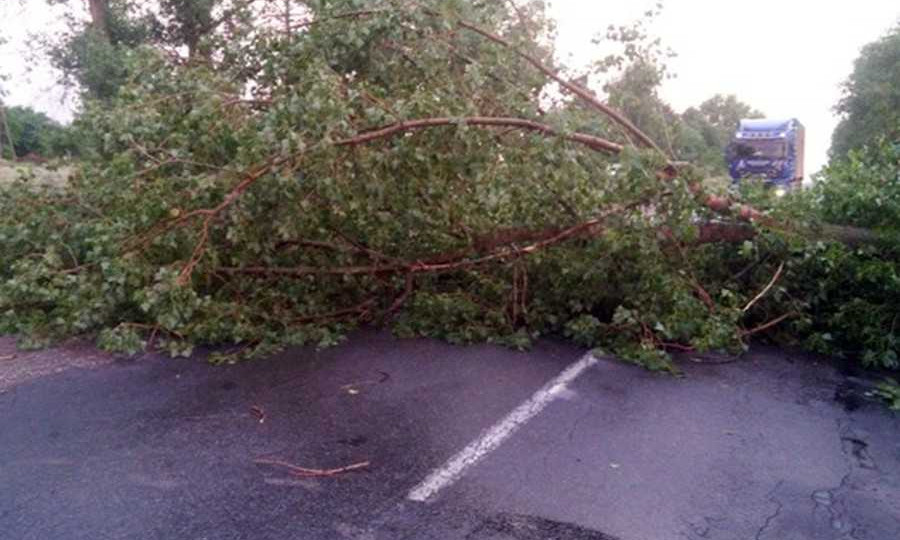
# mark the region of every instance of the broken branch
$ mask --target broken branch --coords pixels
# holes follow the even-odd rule
[[[764,331],[770,328],[779,324],[790,317],[798,315],[796,312],[789,312],[770,321],[753,328],[749,330],[745,330],[741,332],[741,337],[747,337]]]
[[[775,273],[772,278],[762,291],[755,296],[742,310],[745,313],[756,303],[765,296],[768,292],[775,284],[781,275],[784,268],[784,262],[782,262]]]

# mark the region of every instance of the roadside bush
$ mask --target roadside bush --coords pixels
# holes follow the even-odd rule
[[[900,235],[900,140],[895,141],[883,138],[870,145],[850,152],[846,158],[834,161],[817,178],[815,194],[822,218],[825,222],[840,225],[850,225],[877,230],[888,236]]]
[[[900,204],[900,143],[883,141],[850,153],[847,158],[833,163],[822,172],[812,193],[814,209],[825,223],[863,227],[877,234],[878,241],[853,245],[812,243],[802,251],[802,280],[812,318],[806,343],[812,348],[829,354],[858,356],[866,365],[893,368],[900,368],[898,324],[900,317]]]

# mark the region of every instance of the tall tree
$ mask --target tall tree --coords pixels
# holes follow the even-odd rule
[[[832,158],[842,158],[851,150],[873,142],[880,136],[893,140],[900,140],[900,23],[881,38],[865,46],[855,62],[853,72],[843,85],[843,95],[834,110],[843,117],[833,135],[830,153]]]
[[[44,43],[51,65],[61,73],[61,82],[67,86],[77,88],[83,92],[83,96],[92,99],[107,100],[114,96],[118,88],[127,77],[125,54],[127,50],[147,41],[154,35],[156,23],[149,6],[132,0],[90,0],[86,3],[72,0],[47,0],[49,4],[66,6],[67,30],[44,35]],[[89,16],[85,22],[84,15]]]
[[[208,46],[203,45],[203,38],[215,29],[218,23],[213,15],[214,8],[221,4],[221,0],[161,0],[161,12],[170,20],[167,29],[168,41],[186,46],[189,59],[208,58],[211,52]]]
[[[707,145],[722,149],[727,145],[741,119],[754,118],[762,118],[763,114],[749,105],[738,100],[735,95],[727,95],[717,94],[696,107],[691,107],[684,112],[683,119],[690,125],[700,131]]]
[[[658,90],[665,78],[664,68],[652,62],[639,60],[625,68],[621,76],[605,86],[611,104],[620,110],[641,129],[655,138],[672,157],[704,166],[708,174],[722,175],[727,172],[724,159],[724,151],[740,120],[746,118],[761,118],[763,114],[739,100],[733,95],[716,95],[696,107],[691,107],[680,115],[660,97]]]
[[[657,92],[664,79],[664,70],[657,62],[639,59],[624,70],[620,77],[606,85],[604,89],[608,95],[609,104],[621,111],[638,127],[663,145],[671,153],[675,153],[672,142],[671,124],[676,115],[669,105],[662,100]]]
[[[177,57],[186,53],[189,60],[210,61],[228,39],[214,39],[221,36],[236,39],[266,21],[260,19],[254,20],[252,7],[256,4],[266,6],[260,0],[88,0],[87,4],[70,0],[45,0],[49,3],[67,5],[70,11],[68,32],[46,36],[51,64],[62,72],[64,84],[80,88],[88,98],[106,100],[112,97],[127,77],[127,52],[138,47],[147,45],[164,49],[170,56]],[[86,23],[82,14],[90,15]]]

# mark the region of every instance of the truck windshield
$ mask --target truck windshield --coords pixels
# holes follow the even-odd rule
[[[786,157],[786,148],[787,144],[785,140],[777,139],[759,139],[755,140],[747,140],[741,141],[738,145],[738,152],[744,157],[750,158],[777,159],[781,159]]]

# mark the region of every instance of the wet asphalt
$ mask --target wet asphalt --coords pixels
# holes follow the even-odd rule
[[[15,353],[7,337],[0,344],[0,540],[203,539],[468,539],[475,540],[856,539],[891,540],[900,538],[900,419],[865,395],[840,367],[807,355],[757,346],[736,362],[715,365],[682,360],[685,377],[658,376],[606,357],[573,382],[567,391],[428,504],[405,499],[410,489],[585,353],[569,345],[544,340],[525,354],[491,346],[456,347],[431,340],[398,340],[383,332],[361,331],[339,347],[325,350],[294,349],[260,362],[213,368],[200,359],[175,360],[149,354],[130,359],[102,355],[82,346],[67,346],[37,353]],[[306,468],[333,469],[368,461],[367,468],[323,477],[296,477],[286,467],[258,461],[279,461]]]

